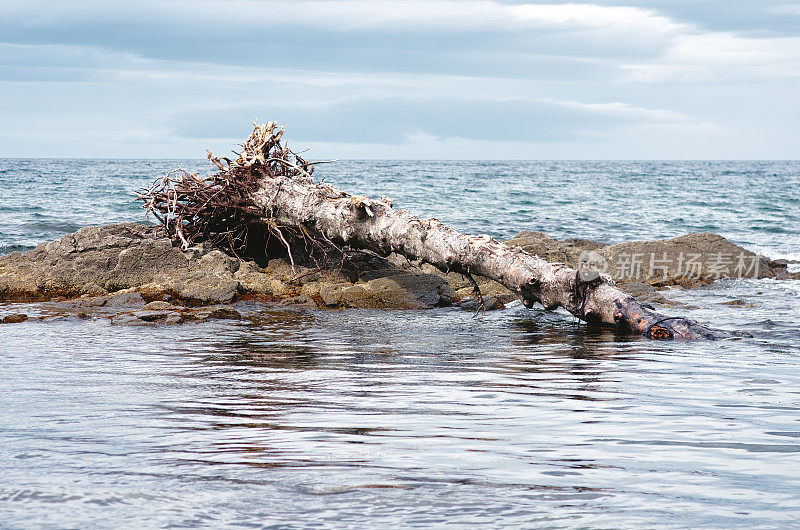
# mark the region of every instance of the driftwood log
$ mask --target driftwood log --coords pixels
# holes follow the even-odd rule
[[[246,245],[248,227],[261,224],[287,248],[291,260],[293,247],[299,241],[320,248],[363,249],[385,256],[395,252],[413,261],[426,262],[443,271],[461,272],[470,278],[475,274],[497,281],[518,295],[527,308],[539,303],[549,310],[561,307],[583,321],[609,324],[653,339],[720,339],[748,336],[744,333],[712,329],[690,319],[666,316],[618,289],[607,275],[585,275],[562,264],[548,262],[517,247],[506,245],[489,237],[462,234],[435,219],[421,220],[406,210],[393,208],[389,199],[372,199],[343,192],[329,184],[312,180],[314,163],[307,162],[280,143],[284,129],[271,122],[262,126],[257,125],[235,160],[207,155],[220,172],[205,179],[181,170],[169,174],[139,195],[148,211],[154,213],[177,242],[185,247],[202,240],[210,240],[235,254]]]

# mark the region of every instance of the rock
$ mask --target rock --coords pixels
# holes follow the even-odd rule
[[[43,300],[73,298],[68,307],[85,309],[114,307],[141,310],[150,322],[177,321],[176,312],[184,320],[228,317],[212,316],[213,311],[195,314],[173,304],[213,305],[234,303],[242,294],[260,296],[297,306],[314,306],[388,308],[424,308],[470,302],[474,297],[472,284],[460,273],[445,274],[428,265],[416,265],[395,254],[386,259],[367,253],[353,255],[342,270],[322,270],[297,264],[294,269],[285,259],[271,259],[264,269],[253,262],[239,260],[205,244],[195,245],[185,252],[174,246],[159,227],[129,223],[85,228],[24,253],[14,252],[0,257],[0,300]],[[652,288],[676,284],[686,286],[739,275],[751,277],[800,278],[800,273],[788,273],[788,261],[767,261],[715,234],[691,234],[663,241],[632,242],[615,245],[581,239],[556,240],[541,232],[522,232],[509,241],[548,260],[576,267],[589,254],[628,292],[647,302],[662,303],[667,301]],[[514,301],[517,297],[500,284],[475,275],[488,309]],[[130,315],[115,320],[143,319]]]
[[[540,232],[522,232],[506,243],[517,245],[549,261],[560,262],[577,269],[580,261],[594,256],[601,264],[600,270],[607,273],[619,284],[626,282],[645,283],[656,286],[680,285],[686,287],[709,283],[720,278],[775,278],[782,274],[780,264],[773,265],[766,259],[737,245],[721,236],[711,233],[693,233],[661,241],[640,241],[609,245],[593,241],[577,239],[558,241]]]
[[[181,314],[177,312],[170,312],[167,316],[164,321],[165,325],[172,325],[179,324],[183,322],[183,318]]]
[[[169,292],[165,286],[152,282],[136,287],[136,291],[142,295],[146,300],[155,301],[169,301],[173,299],[173,295]]]
[[[641,301],[645,302],[663,304],[667,304],[671,302],[660,294],[649,284],[638,282],[629,282],[625,283],[619,284],[621,290],[635,297]]]
[[[142,310],[155,311],[173,311],[180,310],[181,308],[170,303],[163,301],[155,301],[145,304]]]
[[[120,293],[112,294],[106,297],[102,297],[106,299],[104,306],[109,307],[133,307],[144,306],[146,302],[140,293],[136,292],[126,292],[124,293]]]
[[[183,313],[184,320],[194,320],[202,322],[212,318],[217,319],[239,319],[243,317],[236,309],[231,306],[220,305],[216,306],[205,307]]]
[[[504,309],[505,305],[493,296],[483,298],[484,308],[487,311]],[[479,304],[479,299],[475,298],[470,298],[460,302],[460,307],[465,310],[472,311],[477,311],[480,309]]]
[[[447,283],[442,277],[431,274],[421,274],[401,271],[399,273],[352,285],[342,284],[325,284],[320,287],[319,296],[326,305],[331,306],[367,308],[380,308],[385,307],[409,309],[418,309],[429,308],[451,304],[452,293]]]
[[[481,277],[475,277],[485,302],[486,298],[495,298],[499,303],[497,306],[498,309],[505,307],[503,305],[519,298],[516,295],[500,284],[494,281]],[[456,298],[461,299],[468,299],[474,297],[474,289],[471,283],[467,282],[467,286],[456,291]],[[485,307],[489,310],[489,304]]]
[[[100,290],[115,291],[147,283],[159,271],[180,271],[188,268],[188,261],[180,250],[172,247],[171,241],[163,236],[157,227],[126,223],[101,227],[85,227],[58,240],[40,244],[34,249],[19,256],[0,256],[0,297],[19,298],[48,299],[59,296],[73,296],[83,293],[102,294]]]
[[[111,317],[111,324],[114,325],[142,326],[145,325],[154,325],[153,322],[148,321],[144,320],[138,318],[132,314],[128,313],[121,313]]]
[[[90,282],[84,285],[83,284],[81,291],[83,295],[91,296],[93,297],[102,296],[108,294],[108,291],[94,282]]]
[[[341,298],[341,291],[348,286],[345,284],[338,284],[324,283],[320,282],[318,292],[319,296],[324,305],[331,307],[339,305]]]
[[[781,259],[777,259],[775,260],[769,260],[768,264],[776,273],[775,279],[779,280],[794,279],[800,279],[800,271],[796,272],[789,272],[788,267],[790,265],[795,266],[800,265],[800,261]]]
[[[65,304],[69,307],[80,308],[105,307],[141,307],[145,305],[145,301],[141,295],[137,292],[123,292],[102,296],[86,297],[82,297]]]
[[[270,262],[271,265],[265,269],[260,268],[254,262],[243,262],[238,270],[233,277],[239,284],[240,288],[243,292],[277,298],[281,298],[288,294],[289,290],[286,284],[280,279],[276,277],[276,275],[288,281],[289,277],[285,273],[290,273],[290,266],[287,262],[286,267],[282,267],[283,260],[276,259]]]
[[[183,313],[182,316],[184,322],[205,322],[211,318],[211,313],[208,311],[199,310],[201,311],[194,311]]]
[[[209,304],[227,303],[235,300],[239,289],[239,282],[230,277],[199,269],[187,273],[176,275],[159,274],[155,276],[155,282],[164,287],[166,291],[173,292],[178,298],[192,303]]]
[[[97,227],[85,227],[56,241],[44,243],[27,253],[0,257],[0,299],[49,299],[59,296],[75,296],[83,293],[95,296],[122,290],[139,289],[150,299],[170,299],[172,295],[199,303],[218,303],[234,301],[239,289],[238,281],[232,276],[240,269],[238,260],[219,251],[202,248],[185,253],[174,246],[158,227],[127,223]],[[117,305],[111,300],[104,305]]]
[[[559,241],[542,232],[522,231],[513,238],[507,241],[507,244],[521,247],[528,252],[554,263],[564,263],[570,266],[577,265],[578,259],[581,253],[586,250],[594,250],[606,247],[605,243],[582,239],[570,239]]]
[[[18,313],[12,313],[14,314],[9,314],[0,319],[0,323],[5,324],[21,323],[29,319],[26,314]]]
[[[239,319],[243,317],[233,306],[221,305],[192,309],[175,306],[161,302],[155,302],[147,305],[158,309],[142,309],[132,312],[123,312],[111,317],[111,323],[115,325],[154,325],[158,324],[173,325],[189,321],[204,322],[210,319]]]
[[[746,302],[740,299],[735,299],[724,302],[721,302],[720,305],[737,306],[743,306],[747,305]]]
[[[239,319],[243,317],[236,309],[231,306],[215,306],[207,309],[210,310],[210,317],[218,319]]]
[[[155,310],[140,310],[133,313],[133,316],[141,320],[149,322],[153,322],[164,319],[172,312],[168,310],[161,311]]]
[[[310,299],[316,298],[320,296],[320,289],[321,287],[320,282],[312,282],[304,284],[301,288],[300,295],[308,297]]]
[[[451,291],[451,302],[462,305],[466,303],[469,305],[474,297],[474,289],[473,285],[466,277],[461,274],[452,272],[445,274],[429,264],[424,264],[420,267],[424,272],[437,275],[444,278],[447,282]],[[478,275],[472,275],[478,285],[484,300],[486,306],[486,310],[499,309],[504,308],[506,304],[518,298],[515,294],[499,283]],[[487,303],[487,298],[493,298],[497,302],[491,304]],[[477,304],[477,300],[473,303]]]
[[[246,292],[266,294],[273,294],[269,283],[273,278],[254,262],[242,262],[237,271],[233,274],[234,279],[238,281],[242,290]]]
[[[76,308],[84,308],[101,307],[105,305],[108,300],[108,296],[96,296],[94,297],[82,297],[76,300],[71,301],[68,306]]]
[[[296,265],[294,271],[293,271],[290,263],[283,259],[273,259],[269,261],[264,272],[272,278],[285,282],[299,275],[306,273],[308,269],[304,267]]]
[[[300,294],[302,295],[292,297],[285,299],[278,303],[279,306],[287,306],[309,308],[313,308],[317,306],[313,298],[305,294]]]
[[[218,250],[212,250],[201,257],[199,261],[199,267],[223,276],[232,275],[239,270],[240,265],[239,260],[224,253]]]
[[[720,278],[769,278],[777,276],[766,259],[738,246],[721,236],[710,233],[694,233],[662,241],[653,241],[622,243],[603,248],[600,252],[608,261],[608,272],[618,281],[642,281],[655,285],[680,285],[686,287],[709,283]]]

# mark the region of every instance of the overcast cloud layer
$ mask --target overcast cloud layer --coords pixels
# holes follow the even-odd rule
[[[207,146],[223,154],[248,134],[251,120],[286,122],[293,146],[310,148],[311,158],[736,159],[799,159],[800,151],[800,3],[766,0],[597,0],[591,3],[423,0],[235,1],[196,0],[116,2],[0,1],[0,156],[199,158]]]

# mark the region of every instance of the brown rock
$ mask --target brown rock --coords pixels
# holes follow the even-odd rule
[[[26,314],[17,313],[9,314],[0,319],[0,323],[5,324],[21,323],[29,319]]]
[[[170,303],[163,301],[154,301],[146,304],[142,309],[150,311],[171,311],[180,310],[181,308]]]
[[[153,322],[164,319],[172,312],[168,311],[160,311],[144,310],[140,310],[133,313],[133,316],[141,320],[149,322]]]
[[[132,314],[128,313],[121,313],[111,317],[111,324],[114,325],[141,326],[154,325],[154,323],[150,321],[144,320],[138,318]]]
[[[101,307],[107,303],[109,296],[96,296],[90,297],[82,297],[76,300],[71,301],[68,305],[72,307],[79,308],[84,308]]]
[[[193,303],[206,304],[214,304],[231,302],[236,298],[239,288],[239,282],[230,277],[199,269],[186,273],[173,275],[157,274],[154,279],[156,283],[163,286],[166,291],[173,292],[179,298]]]
[[[654,287],[649,284],[638,282],[628,282],[619,284],[621,290],[635,297],[641,301],[645,302],[663,304],[667,304],[671,302],[655,290]]]
[[[94,282],[91,282],[84,285],[81,290],[84,295],[96,297],[101,296],[108,294],[108,291]]]
[[[568,265],[577,264],[579,256],[584,250],[596,250],[608,245],[594,241],[574,238],[563,241],[559,241],[542,232],[522,231],[506,243],[518,246],[531,253],[551,262],[564,263]]]
[[[208,308],[210,311],[210,317],[218,319],[239,319],[243,317],[236,309],[231,306],[215,306]]]
[[[305,294],[301,294],[301,295],[288,298],[281,301],[278,305],[283,306],[299,307],[308,308],[318,307],[313,298]]]
[[[135,307],[144,306],[146,302],[139,292],[126,292],[124,293],[120,293],[112,294],[106,297],[102,297],[106,300],[104,306],[109,307]]]
[[[740,299],[735,299],[724,302],[721,302],[720,305],[737,306],[743,306],[747,305],[746,302]]]
[[[483,297],[484,308],[487,311],[497,310],[505,308],[505,305],[493,296]],[[460,307],[465,310],[472,311],[477,311],[481,309],[479,299],[475,298],[469,298],[460,303]]]
[[[451,290],[451,299],[452,303],[466,303],[469,305],[474,297],[474,288],[472,283],[462,274],[451,272],[445,274],[429,264],[423,264],[420,269],[427,273],[438,275],[446,280]],[[517,299],[517,296],[505,287],[497,282],[478,275],[472,275],[478,285],[484,300],[487,310],[504,308],[507,303]],[[485,301],[489,298],[493,298],[498,302],[490,304]]]
[[[641,281],[656,285],[679,285],[687,287],[707,283],[723,278],[761,278],[774,277],[775,273],[769,265],[767,260],[735,244],[721,236],[710,233],[693,233],[662,241],[651,241],[623,243],[603,248],[599,251],[608,261],[608,271],[616,281]]]
[[[217,250],[211,250],[201,246],[186,253],[175,247],[158,227],[125,223],[100,227],[85,227],[56,241],[44,243],[28,253],[0,257],[0,298],[32,298],[47,299],[56,296],[73,296],[83,293],[97,295],[134,288],[139,289],[150,299],[169,300],[171,292],[181,298],[201,303],[219,303],[234,300],[239,289],[238,281],[232,277],[239,267],[239,261]],[[111,300],[105,305],[116,305]]]
[[[243,292],[310,306],[315,300],[329,306],[407,308],[435,307],[474,298],[472,285],[464,276],[454,273],[445,274],[427,265],[417,266],[395,254],[384,259],[366,253],[355,255],[344,270],[321,270],[296,265],[295,270],[285,259],[272,259],[264,269],[252,262],[242,262],[206,245],[197,245],[184,252],[174,246],[158,227],[128,223],[98,227],[85,227],[56,241],[44,243],[26,253],[14,252],[0,258],[0,299],[43,300],[84,295],[73,302],[71,307],[87,308],[102,307],[142,308],[146,311],[179,311],[167,301],[180,300],[192,305],[229,304]],[[625,290],[646,301],[664,303],[665,299],[648,286],[693,285],[739,274],[755,277],[800,278],[800,273],[788,273],[786,261],[769,262],[715,234],[691,234],[663,241],[634,242],[612,245],[581,239],[558,241],[541,232],[522,232],[509,242],[549,260],[576,268],[583,255],[590,251]],[[475,276],[485,299],[496,298],[498,307],[517,298],[500,284]]]
[[[172,325],[179,324],[183,322],[183,318],[181,314],[177,312],[171,312],[166,316],[164,323],[167,325]]]
[[[352,285],[342,284],[321,284],[319,293],[320,297],[326,305],[331,306],[372,308],[422,309],[451,304],[452,291],[442,277],[431,274],[419,274],[400,271],[399,273]]]
[[[173,296],[164,286],[157,283],[151,283],[153,282],[136,287],[136,291],[142,295],[144,299],[151,301],[168,301],[172,300]]]
[[[578,239],[556,240],[540,232],[522,232],[507,242],[516,245],[549,261],[564,263],[573,268],[578,268],[580,261],[590,256],[596,257],[604,265],[600,270],[609,274],[619,284],[625,282],[645,283],[657,286],[678,285],[687,287],[709,283],[717,279],[742,277],[757,278],[773,278],[779,275],[779,263],[774,268],[768,260],[735,244],[721,236],[711,233],[693,233],[661,241],[640,241],[609,245],[593,241]]]

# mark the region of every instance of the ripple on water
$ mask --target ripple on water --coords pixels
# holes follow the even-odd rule
[[[309,525],[333,528],[418,526],[679,527],[792,526],[800,509],[799,425],[800,291],[795,281],[741,280],[667,294],[687,305],[679,311],[711,325],[751,331],[755,339],[715,343],[654,343],[579,324],[565,315],[516,307],[478,317],[449,307],[430,311],[294,311],[240,303],[250,319],[174,327],[126,328],[91,319],[35,320],[42,311],[26,304],[0,305],[0,313],[25,312],[34,319],[0,328],[0,372],[4,375],[0,420],[0,526],[106,526],[109,520],[122,527]],[[677,235],[673,219],[681,217],[680,231],[710,223],[770,252],[797,253],[796,232],[774,236],[751,221],[768,218],[751,206],[766,197],[739,197],[728,184],[747,175],[798,183],[798,163],[562,162],[346,162],[327,171],[327,181],[372,195],[392,196],[398,206],[439,218],[462,229],[506,238],[521,229],[544,230],[554,235],[615,241]],[[23,190],[4,186],[0,213],[0,246],[34,244],[19,226],[26,222],[63,223],[60,228],[139,218],[127,193],[176,165],[199,169],[203,164],[183,161],[0,161],[6,183],[22,170],[35,172],[40,187],[54,174],[62,175],[62,196],[44,196],[37,212],[16,212]],[[781,186],[781,216],[797,215],[797,186]],[[80,191],[86,176],[114,190],[109,195]],[[637,207],[648,222],[632,225],[628,216]],[[635,182],[644,192],[633,196],[619,182]],[[66,207],[65,196],[80,197],[79,207]],[[719,305],[730,299],[743,299],[745,306]],[[726,214],[725,201],[738,211]]]

